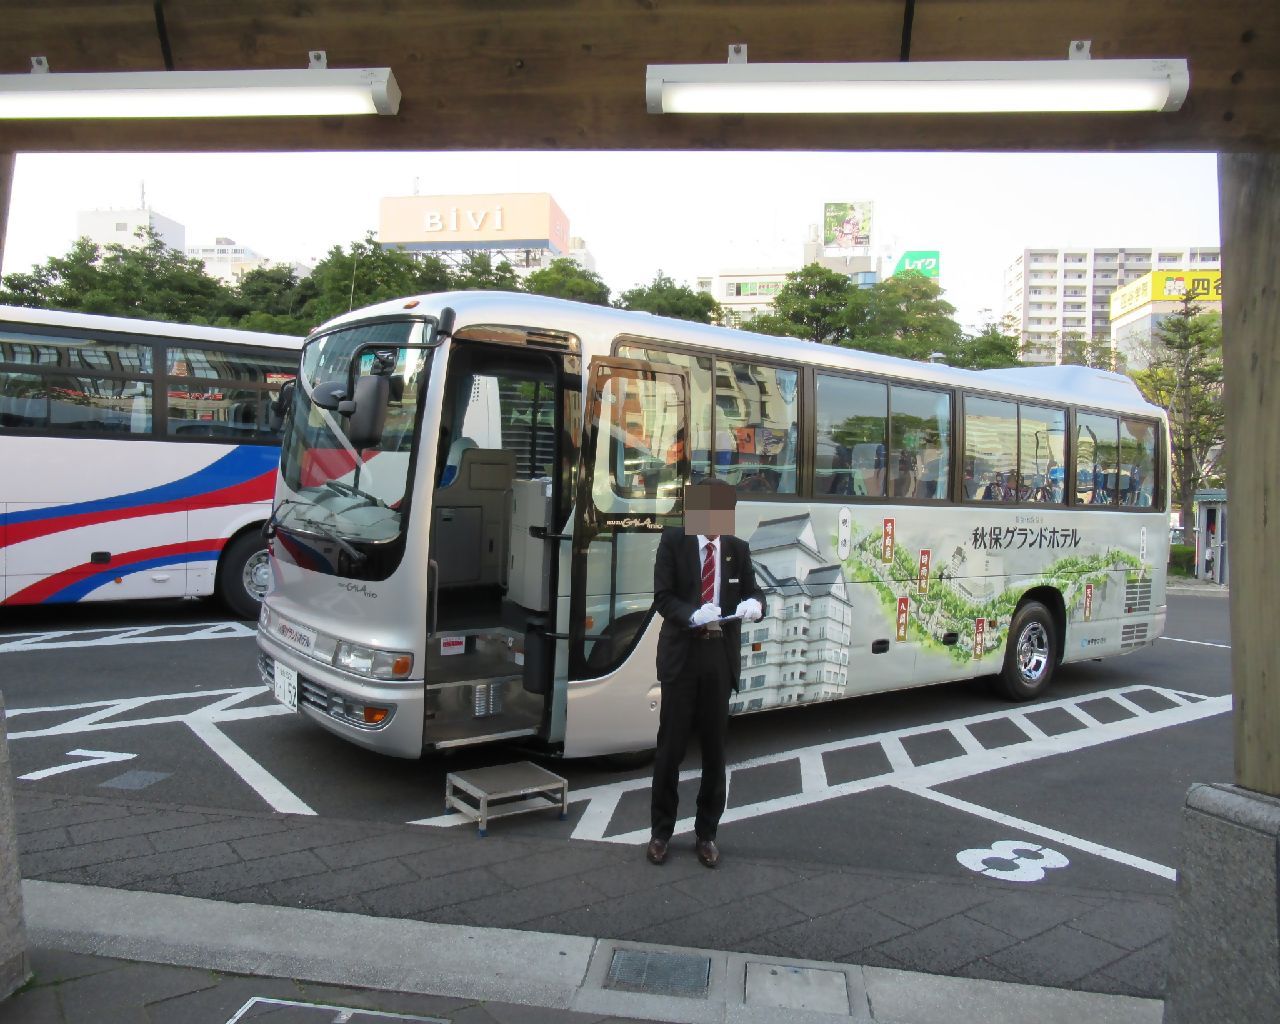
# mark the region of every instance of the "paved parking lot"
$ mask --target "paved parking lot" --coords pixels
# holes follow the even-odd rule
[[[471,824],[441,813],[445,772],[523,757],[519,750],[489,749],[412,762],[383,759],[348,746],[275,705],[256,683],[254,643],[247,626],[214,620],[201,605],[76,613],[70,624],[49,613],[24,613],[0,635],[0,661],[20,803],[32,815],[23,857],[42,876],[251,900],[359,907],[368,912],[605,934],[695,945],[719,932],[745,947],[827,960],[858,954],[860,961],[1150,994],[1159,991],[1177,851],[1178,811],[1188,785],[1231,775],[1227,602],[1210,594],[1173,596],[1166,639],[1133,656],[1063,669],[1053,694],[1029,706],[1001,704],[976,682],[754,716],[733,723],[730,808],[721,830],[726,867],[710,877],[692,861],[664,874],[638,860],[647,820],[646,773],[619,774],[592,762],[547,762],[571,780],[571,814],[562,823],[553,812],[503,820],[479,841]],[[104,808],[124,808],[141,837],[170,814],[169,837],[203,828],[225,845],[209,863],[156,861],[115,875],[56,852],[60,845],[103,842],[116,826],[90,824]],[[332,850],[359,842],[362,832],[378,851],[383,873],[334,881],[353,859]],[[126,859],[158,856],[166,840],[153,838],[118,851]],[[89,820],[53,825],[72,810],[60,797],[88,799]],[[221,836],[234,814],[264,829],[262,835]],[[656,874],[693,908],[653,894]],[[424,888],[423,877],[449,883]]]

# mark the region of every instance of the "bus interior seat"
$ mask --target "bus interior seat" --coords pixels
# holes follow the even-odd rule
[[[463,448],[452,484],[436,489],[433,516],[433,555],[439,567],[439,586],[475,585],[482,586],[505,585],[513,484],[516,472],[516,455],[504,449]]]
[[[447,487],[452,485],[458,477],[463,453],[467,450],[474,449],[478,447],[475,441],[469,437],[464,436],[454,439],[450,447],[443,472],[439,487]]]

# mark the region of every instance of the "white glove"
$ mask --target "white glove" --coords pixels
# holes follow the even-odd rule
[[[734,614],[745,621],[752,622],[761,620],[763,611],[760,602],[754,598],[748,598],[740,602]]]
[[[718,605],[711,603],[706,603],[694,612],[693,616],[691,617],[690,624],[695,627],[702,626],[712,621],[721,617],[721,612]]]

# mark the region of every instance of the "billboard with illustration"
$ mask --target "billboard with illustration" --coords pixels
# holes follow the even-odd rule
[[[873,202],[869,201],[828,203],[824,204],[823,231],[824,254],[829,256],[850,255],[869,255],[873,225]]]

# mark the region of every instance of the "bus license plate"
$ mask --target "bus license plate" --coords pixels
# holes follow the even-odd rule
[[[274,666],[273,686],[275,699],[292,710],[297,711],[297,671],[278,662]]]

